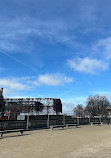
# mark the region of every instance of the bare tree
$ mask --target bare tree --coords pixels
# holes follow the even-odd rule
[[[44,107],[44,105],[40,102],[35,102],[34,109],[34,111],[38,113],[38,114],[43,111]]]
[[[97,104],[98,100],[99,102],[98,97],[99,96],[96,96],[92,97],[94,96],[89,96],[87,100],[87,103],[85,109],[85,114],[91,116],[97,116],[97,110],[98,112]]]
[[[108,100],[106,96],[100,96],[99,107],[100,105],[100,112],[101,116],[106,115],[106,109],[109,105],[110,107],[110,102]]]
[[[73,110],[74,116],[79,117],[85,116],[84,115],[84,108],[82,104],[78,104]]]
[[[94,96],[89,96],[87,100],[87,103],[85,109],[85,114],[91,116],[96,116],[101,115],[102,116],[106,114],[106,107],[110,105],[110,103],[107,98],[106,96],[102,96],[96,95]]]
[[[61,112],[62,114],[62,104],[60,99],[53,99],[53,109],[55,113],[56,111],[56,114],[59,114]]]
[[[45,104],[46,114],[47,116],[50,112],[50,110],[52,106],[52,104],[51,100],[46,100]]]

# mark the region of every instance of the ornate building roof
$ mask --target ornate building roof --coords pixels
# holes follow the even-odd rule
[[[111,106],[109,106],[105,109],[107,110],[111,110]]]

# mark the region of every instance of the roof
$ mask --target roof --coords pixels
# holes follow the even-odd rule
[[[111,110],[111,106],[109,106],[105,109],[107,110]]]

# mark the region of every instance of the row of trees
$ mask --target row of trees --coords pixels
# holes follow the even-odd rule
[[[83,117],[84,115],[89,116],[93,116],[91,117],[97,116],[101,116],[106,115],[106,109],[109,105],[110,107],[110,103],[106,96],[102,96],[96,95],[94,96],[89,96],[86,103],[86,106],[84,106],[80,104],[77,105],[73,110],[75,116],[81,117],[81,116]]]

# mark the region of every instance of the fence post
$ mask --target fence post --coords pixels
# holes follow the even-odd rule
[[[49,115],[48,113],[47,122],[47,128],[49,128]]]
[[[26,129],[30,128],[29,127],[29,114],[28,112],[27,119],[27,125]]]
[[[63,124],[65,127],[65,115],[63,115]]]
[[[90,115],[89,117],[89,125],[90,123]]]
[[[77,123],[79,126],[79,117],[77,117]]]
[[[100,115],[99,120],[101,123],[101,117]]]

